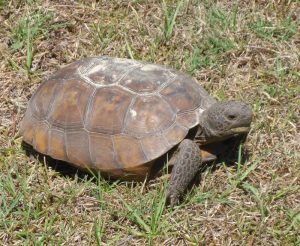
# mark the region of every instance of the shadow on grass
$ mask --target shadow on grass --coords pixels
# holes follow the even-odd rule
[[[240,144],[244,142],[246,138],[246,135],[243,135],[223,141],[217,149],[216,144],[211,144],[206,147],[206,150],[217,156],[217,160],[210,161],[204,164],[199,173],[189,187],[191,188],[200,184],[201,180],[201,173],[205,171],[209,168],[213,172],[219,168],[219,163],[224,163],[227,167],[236,165],[240,160],[240,165],[242,165],[249,159],[249,155],[248,151],[243,149],[241,154],[239,153],[240,149]],[[93,172],[94,171],[89,172],[76,167],[69,163],[64,161],[54,159],[49,156],[40,153],[34,150],[32,146],[23,141],[22,143],[22,147],[28,157],[34,160],[38,160],[42,163],[44,163],[48,166],[62,175],[66,177],[73,178],[77,177],[84,180],[88,176],[90,179],[98,177],[97,171]],[[150,174],[146,182],[150,181],[166,172],[164,167],[168,160],[176,150],[176,147],[175,147],[169,151],[168,154],[164,155],[157,159],[151,174]],[[102,173],[101,172],[101,177],[105,178],[108,183],[115,183],[117,180]],[[169,167],[167,172],[169,173],[172,171],[172,167]],[[242,157],[239,161],[238,158],[239,154]],[[122,182],[120,183],[126,184],[126,182]],[[220,146],[222,148],[220,151]],[[132,182],[129,183],[132,185]]]
[[[198,174],[190,185],[189,190],[195,186],[199,186],[201,182],[201,174],[209,169],[212,173],[219,169],[221,163],[227,167],[237,166],[238,162],[242,166],[249,160],[250,154],[248,150],[243,148],[241,150],[240,147],[246,140],[247,134],[234,137],[217,144],[213,143],[206,146],[205,149],[218,157],[214,160],[208,161],[209,162],[204,162]]]
[[[75,176],[76,176],[82,179],[88,175],[91,179],[94,176],[90,173],[89,173],[71,165],[70,163],[63,161],[54,159],[49,156],[42,154],[38,152],[30,145],[23,141],[22,142],[22,148],[25,152],[26,155],[32,160],[37,160],[42,163],[44,163],[49,167],[61,174],[63,176],[71,178],[75,178]]]

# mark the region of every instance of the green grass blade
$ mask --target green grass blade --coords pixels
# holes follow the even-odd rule
[[[130,211],[133,216],[134,216],[135,220],[140,227],[144,229],[146,233],[150,234],[151,232],[151,228],[147,225],[143,219],[141,214],[136,210],[132,209],[124,200],[122,200],[123,204],[124,204],[128,211]]]
[[[159,232],[162,225],[161,218],[162,220],[162,215],[164,211],[166,203],[166,198],[164,194],[164,189],[161,189],[163,190],[156,195],[156,199],[153,199],[152,204],[152,209],[153,207],[152,214],[153,214],[151,220],[151,228],[152,234],[156,235]]]
[[[101,223],[98,218],[94,223],[95,232],[95,236],[96,240],[98,246],[101,246],[102,244],[101,238],[102,238],[104,230],[105,221],[101,221]]]
[[[127,37],[125,40],[126,44],[126,48],[129,56],[131,59],[134,59],[134,56],[130,45],[127,39]]]
[[[27,49],[26,64],[27,70],[29,73],[32,67],[33,55],[32,39],[31,36],[31,30],[28,23],[27,36]]]
[[[162,4],[163,8],[165,21],[164,24],[165,29],[164,30],[165,38],[167,41],[171,38],[176,21],[176,19],[178,15],[180,9],[183,4],[184,0],[179,1],[173,14],[170,14],[166,3],[165,0],[163,0]]]

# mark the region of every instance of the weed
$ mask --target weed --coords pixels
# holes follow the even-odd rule
[[[131,206],[124,201],[123,202],[125,206],[130,213],[131,214],[130,218],[133,222],[139,226],[142,231],[142,235],[148,238],[150,245],[153,245],[153,240],[158,236],[162,234],[162,232],[166,233],[166,227],[164,227],[164,221],[162,220],[162,216],[165,208],[166,202],[164,192],[165,194],[165,189],[163,188],[162,187],[152,199],[149,212],[150,212],[150,216],[146,215],[136,208],[131,207]],[[135,233],[138,234],[140,233]]]
[[[21,49],[27,44],[27,46],[30,45],[32,50],[32,43],[39,35],[43,35],[45,38],[50,30],[47,28],[47,24],[52,20],[53,16],[51,13],[44,13],[40,11],[37,11],[32,14],[26,16],[20,19],[18,23],[16,25],[12,30],[11,39],[11,44],[10,49],[11,47],[12,52],[16,52]]]
[[[281,20],[281,22],[277,25],[269,21],[267,21],[261,18],[259,18],[255,21],[250,23],[249,24],[250,29],[255,32],[256,35],[261,38],[267,40],[271,42],[276,42],[276,40],[280,40],[287,41],[294,36],[297,32],[297,28],[298,24],[293,21],[291,17]]]
[[[172,35],[173,31],[176,21],[177,16],[179,13],[179,11],[184,2],[184,0],[182,0],[178,1],[177,5],[175,9],[175,10],[170,9],[167,5],[165,1],[166,0],[163,0],[162,3],[162,7],[164,14],[164,32],[163,30],[165,40],[168,41],[169,41]]]

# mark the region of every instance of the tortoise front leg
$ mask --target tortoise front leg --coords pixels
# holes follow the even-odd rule
[[[167,199],[172,207],[173,206],[179,203],[179,200],[199,170],[202,162],[200,154],[200,150],[197,144],[191,140],[185,138],[180,144],[177,152],[173,156],[170,161],[174,163],[174,166],[172,171],[169,185],[167,189]]]

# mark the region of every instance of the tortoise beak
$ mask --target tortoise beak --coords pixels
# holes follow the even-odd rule
[[[250,127],[235,127],[237,128],[233,128],[230,130],[233,134],[237,134],[248,133],[250,131]]]

